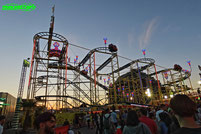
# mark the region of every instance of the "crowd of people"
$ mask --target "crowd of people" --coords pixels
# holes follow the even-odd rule
[[[67,134],[73,134],[75,133],[71,128],[77,129],[85,124],[89,130],[94,129],[96,134],[201,134],[201,107],[189,98],[188,96],[179,94],[175,96],[170,100],[170,104],[168,105],[161,104],[159,107],[155,107],[143,108],[142,107],[116,110],[115,107],[105,109],[102,113],[93,113],[93,112],[86,114],[83,118],[76,116],[73,124],[72,125],[66,120],[62,126],[68,126]],[[56,125],[56,118],[54,114],[49,112],[45,112],[37,117],[34,123],[37,130],[38,134],[54,134]],[[0,116],[0,134],[2,134],[3,128],[3,124],[5,120],[5,116]],[[83,132],[75,131],[79,134]],[[79,122],[82,120],[82,123]],[[84,119],[85,123],[83,123]]]
[[[91,112],[90,114],[85,115],[84,119],[89,130],[90,129],[96,129],[95,133],[98,134],[201,134],[201,108],[199,104],[199,106],[186,95],[176,95],[171,100],[169,106],[162,104],[158,107],[146,108],[138,108],[130,109],[132,108],[121,110],[115,110],[115,107],[112,107],[112,109],[106,109],[101,113],[95,113]],[[38,130],[39,134],[54,134],[54,129],[56,122],[56,117],[51,113],[46,112],[41,115],[37,118],[35,123]],[[79,117],[76,117],[74,123],[79,124]],[[75,134],[70,128],[68,131],[69,134]],[[70,125],[68,121],[63,124],[65,125]],[[76,125],[75,128],[79,126]]]

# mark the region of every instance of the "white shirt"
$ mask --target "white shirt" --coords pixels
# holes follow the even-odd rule
[[[156,112],[156,119],[159,123],[160,119],[159,114],[163,112],[164,112],[164,110],[160,110]]]
[[[111,115],[111,120],[113,123],[117,123],[117,114],[114,112],[112,112]]]
[[[3,127],[0,123],[0,134],[4,133],[3,132]]]
[[[71,130],[68,130],[68,134],[73,134],[75,133]]]

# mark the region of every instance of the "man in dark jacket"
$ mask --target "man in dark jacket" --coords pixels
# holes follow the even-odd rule
[[[196,105],[188,96],[180,94],[178,94],[172,98],[170,102],[170,106],[174,113],[176,117],[179,122],[181,128],[180,128],[172,134],[201,134],[201,126],[197,125],[193,117],[195,113],[196,109]]]

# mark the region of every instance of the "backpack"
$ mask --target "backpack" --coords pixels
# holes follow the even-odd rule
[[[104,123],[103,121],[104,125],[105,130],[106,129],[110,129],[110,123],[109,119],[111,115],[110,115],[106,118],[104,115]]]

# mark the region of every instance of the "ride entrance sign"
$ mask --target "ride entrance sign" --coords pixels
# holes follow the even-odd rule
[[[7,99],[5,98],[0,98],[0,101],[5,101]]]

